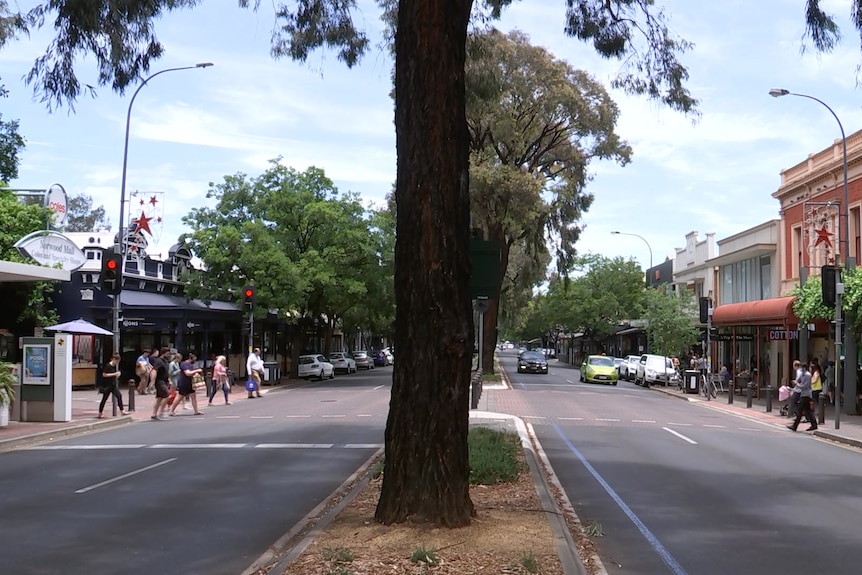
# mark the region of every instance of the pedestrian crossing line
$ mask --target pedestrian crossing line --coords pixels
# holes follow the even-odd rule
[[[253,447],[256,449],[331,449],[335,444],[308,444],[286,443],[271,443],[269,444],[258,444]]]
[[[141,449],[148,446],[145,444],[107,444],[105,445],[86,445],[82,446],[66,445],[37,445],[26,448],[28,450],[41,450],[45,451],[50,450],[98,450],[121,449]]]
[[[210,444],[198,443],[191,443],[189,444],[153,444],[148,447],[152,449],[240,449],[245,447],[249,444],[243,443],[214,443]]]

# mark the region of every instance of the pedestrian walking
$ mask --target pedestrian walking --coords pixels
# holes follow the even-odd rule
[[[828,399],[829,405],[834,405],[835,377],[835,362],[830,360],[827,364],[824,374],[825,376],[825,380],[823,393],[825,393]]]
[[[150,362],[150,350],[147,348],[143,348],[141,353],[136,360],[135,373],[138,380],[136,388],[139,394],[144,395],[151,392],[153,383],[152,376],[152,366]]]
[[[823,388],[823,380],[821,372],[821,368],[818,359],[814,358],[811,363],[812,387],[812,399],[815,406],[817,405]]]
[[[180,373],[178,377],[177,389],[178,395],[170,409],[170,415],[174,416],[178,405],[180,405],[185,398],[190,398],[194,415],[203,415],[198,406],[196,390],[194,388],[192,379],[195,375],[202,374],[203,369],[195,367],[196,357],[194,353],[188,353],[186,360],[180,363]]]
[[[155,420],[159,420],[166,410],[170,387],[169,382],[168,368],[163,358],[169,354],[169,348],[164,347],[159,350],[154,348],[150,356],[150,362],[154,371],[154,386],[156,398],[155,399],[151,419]]]
[[[98,415],[98,419],[105,419],[103,411],[108,398],[113,395],[117,401],[122,416],[128,415],[124,408],[123,399],[118,386],[118,380],[121,375],[119,367],[120,357],[120,353],[114,352],[109,362],[104,365],[101,371],[100,389],[102,397],[99,407]]]
[[[219,389],[223,391],[225,399],[225,405],[231,405],[229,399],[230,385],[228,379],[226,364],[226,358],[223,354],[216,357],[213,368],[212,386],[208,400],[208,406],[213,406],[212,402]]]
[[[807,418],[810,423],[810,427],[805,431],[815,431],[817,428],[817,423],[812,410],[811,374],[806,364],[802,364],[801,367],[802,374],[796,386],[799,390],[799,407],[793,424],[786,427],[795,432],[803,416]]]
[[[253,398],[255,397],[254,393],[256,392],[256,397],[262,397],[260,391],[262,380],[262,375],[264,367],[263,362],[260,356],[260,348],[254,348],[247,360],[247,370],[248,376],[254,383],[254,392],[250,388],[248,391],[248,398]]]

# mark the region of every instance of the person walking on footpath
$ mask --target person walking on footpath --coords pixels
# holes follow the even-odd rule
[[[262,379],[261,375],[263,372],[264,367],[262,359],[260,357],[260,348],[255,347],[249,355],[247,362],[247,369],[248,377],[254,381],[254,391],[248,389],[248,398],[253,398],[255,397],[254,392],[256,393],[256,397],[262,397],[260,391]]]
[[[109,396],[113,395],[117,400],[121,415],[125,416],[129,414],[124,409],[123,399],[118,386],[118,380],[121,375],[119,368],[120,354],[114,351],[109,362],[105,364],[101,371],[101,382],[100,389],[102,397],[99,407],[98,419],[105,419],[103,411]]]
[[[811,363],[810,371],[812,376],[812,399],[815,406],[817,405],[823,388],[823,383],[822,370],[818,359],[814,358]]]
[[[208,400],[208,406],[213,406],[212,402],[219,389],[223,391],[225,399],[225,405],[231,405],[229,398],[230,386],[228,379],[226,364],[226,358],[223,354],[216,357],[213,368],[212,388]]]
[[[154,348],[150,356],[150,362],[154,371],[154,387],[156,396],[151,417],[152,420],[160,420],[160,416],[164,415],[166,409],[170,386],[168,382],[169,381],[168,368],[163,358],[169,354],[169,348],[164,347],[159,350]]]
[[[170,409],[170,415],[174,416],[178,405],[182,403],[185,398],[190,398],[193,409],[193,415],[204,415],[198,408],[197,396],[192,379],[195,375],[203,373],[203,369],[195,367],[196,357],[194,353],[188,353],[186,360],[180,364],[180,371],[177,388],[178,395]]]
[[[810,427],[805,431],[813,431],[817,430],[817,423],[812,410],[812,405],[811,374],[806,364],[802,364],[801,368],[802,374],[801,378],[797,382],[797,387],[799,390],[799,406],[793,425],[786,426],[795,433],[804,414],[810,423]]]

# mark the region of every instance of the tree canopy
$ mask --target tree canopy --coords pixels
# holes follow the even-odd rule
[[[69,198],[69,206],[65,231],[72,232],[86,232],[103,230],[109,230],[111,226],[110,221],[106,216],[105,210],[103,204],[93,209],[93,200],[91,196],[84,194],[80,194]]]

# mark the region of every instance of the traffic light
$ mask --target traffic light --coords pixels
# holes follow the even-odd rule
[[[102,266],[100,276],[100,286],[103,293],[114,295],[119,294],[122,290],[122,256],[115,252],[114,248],[104,250],[102,257]]]
[[[834,265],[825,265],[821,267],[822,300],[824,305],[828,307],[834,307],[836,303],[836,279],[837,270]]]
[[[252,313],[254,310],[256,291],[255,287],[252,285],[248,285],[243,288],[243,311],[247,312]]]
[[[699,319],[700,323],[709,323],[709,310],[711,306],[710,298],[706,297],[701,297],[699,300]]]

